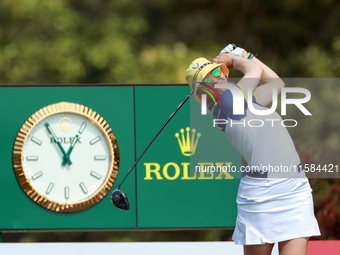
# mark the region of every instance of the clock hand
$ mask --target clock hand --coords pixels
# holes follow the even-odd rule
[[[70,155],[75,145],[78,140],[78,135],[76,135],[67,153],[65,154],[67,155],[64,155],[62,165],[64,166],[67,162],[67,160],[65,156],[69,156],[68,157],[69,160],[70,156]]]
[[[63,159],[64,157],[69,165],[73,164],[72,163],[70,160],[68,155],[66,155],[66,153],[58,140],[57,137],[52,129],[48,123],[47,122],[45,123],[44,124],[48,131],[52,136],[55,141],[60,149],[63,155]]]

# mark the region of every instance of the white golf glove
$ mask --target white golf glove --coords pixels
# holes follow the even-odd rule
[[[220,54],[226,53],[230,53],[237,56],[242,57],[242,54],[244,50],[243,48],[238,47],[234,44],[230,44],[225,47],[225,48],[221,50]]]

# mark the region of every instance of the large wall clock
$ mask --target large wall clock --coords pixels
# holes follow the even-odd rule
[[[74,103],[62,102],[44,107],[30,116],[21,128],[16,138],[13,153],[13,166],[18,181],[24,192],[36,203],[47,209],[58,212],[76,212],[90,207],[102,200],[112,187],[118,174],[119,160],[119,151],[116,138],[108,123],[96,112],[82,105]]]

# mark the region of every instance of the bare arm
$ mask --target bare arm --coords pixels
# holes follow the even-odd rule
[[[267,106],[272,103],[272,90],[273,88],[277,88],[277,94],[278,96],[281,92],[281,87],[282,89],[285,85],[284,83],[281,79],[274,71],[258,59],[259,58],[254,57],[251,61],[262,67],[264,71],[260,81],[260,86],[258,86],[254,92],[257,98],[259,103],[264,106]],[[247,52],[243,50],[242,56],[245,57],[247,56]]]
[[[238,82],[245,90],[251,89],[253,94],[256,89],[262,78],[264,70],[261,66],[250,60],[243,58],[230,54],[220,54],[215,59],[214,57],[213,62],[218,63],[224,63],[229,68],[234,68],[241,71],[244,75],[242,79]]]

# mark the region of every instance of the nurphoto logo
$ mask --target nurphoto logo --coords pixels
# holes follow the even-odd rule
[[[311,95],[310,91],[304,88],[288,87],[287,89],[286,87],[281,89],[281,115],[287,115],[287,105],[294,105],[306,116],[311,116],[312,114],[307,110],[303,104],[309,102]],[[216,84],[214,88],[224,88],[229,89],[232,94],[233,100],[233,115],[245,115],[245,98],[243,92],[239,88],[234,85],[230,84]],[[256,109],[253,102],[252,97],[253,97],[252,90],[249,88],[246,93],[247,93],[247,104],[249,111],[255,115],[260,116],[267,116],[273,114],[277,108],[278,103],[277,94],[277,88],[272,88],[272,104],[270,108],[266,109]],[[201,107],[201,115],[206,115],[207,111],[207,94],[202,94],[201,99],[202,100]],[[292,119],[281,120],[281,124],[286,127],[295,127],[297,124],[297,120]],[[299,93],[305,96],[302,98],[287,98],[287,93]],[[225,119],[214,119],[213,126],[220,124],[225,124],[229,121]],[[253,124],[256,121],[263,124],[257,125],[248,125],[251,127],[261,127],[264,123],[264,119],[252,119]],[[279,121],[279,119],[265,119],[265,121],[271,122],[274,128],[274,121]],[[285,123],[289,121],[296,123],[293,125],[286,125]],[[208,95],[214,99],[210,92]],[[218,103],[214,100],[215,104]],[[219,100],[221,104],[222,105],[221,101]]]

